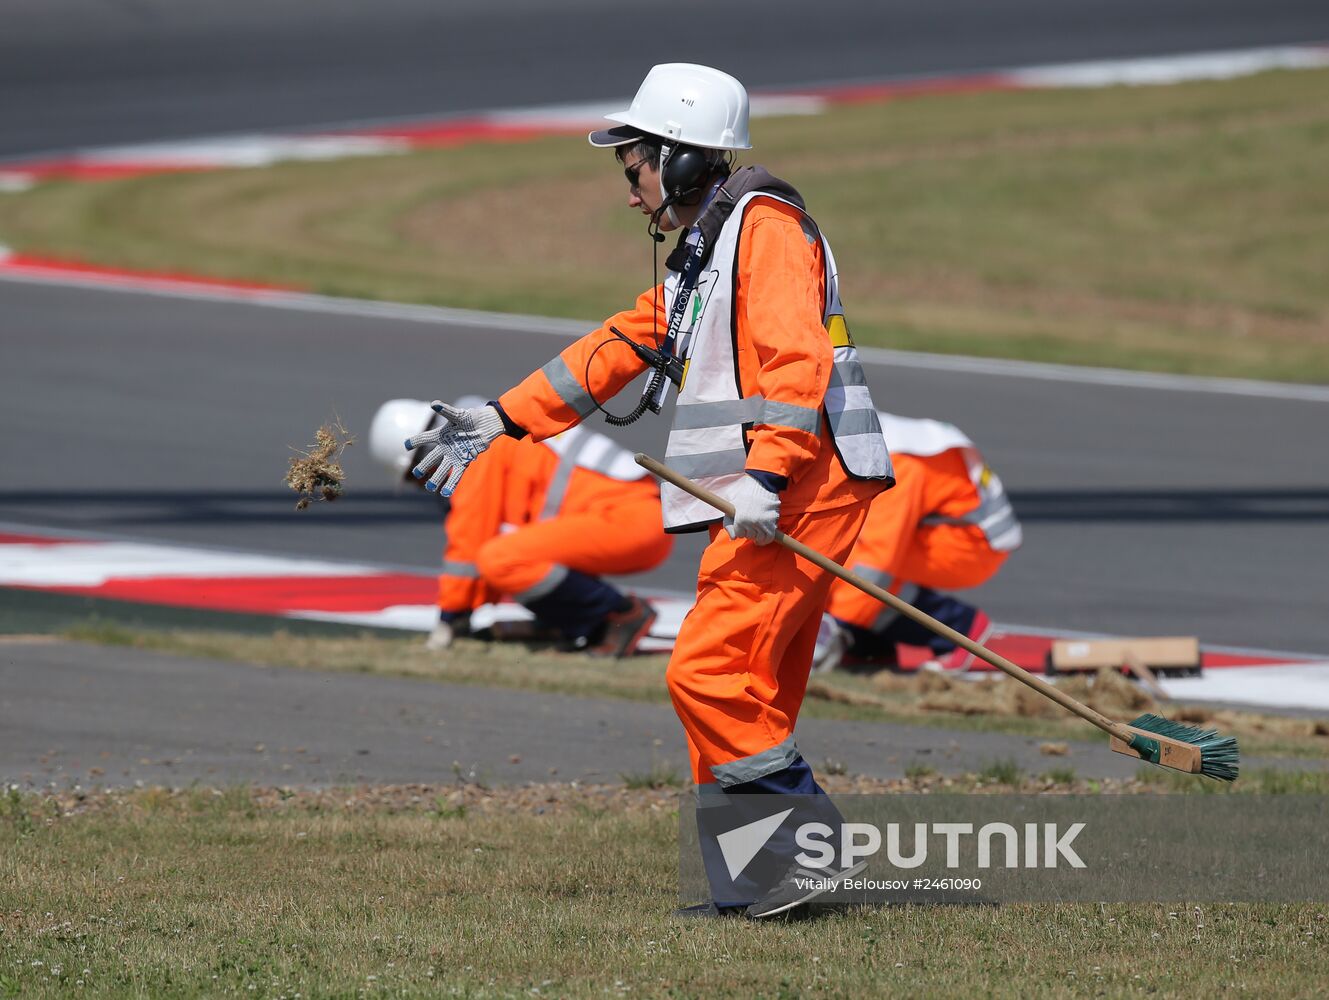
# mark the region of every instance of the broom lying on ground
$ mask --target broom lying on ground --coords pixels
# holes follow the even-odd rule
[[[1238,776],[1238,747],[1236,738],[1220,736],[1217,732],[1175,722],[1152,714],[1142,715],[1128,725],[1107,718],[1059,689],[935,619],[882,588],[863,579],[821,553],[780,532],[775,538],[780,544],[994,666],[1112,736],[1111,750],[1174,769],[1231,782]],[[639,453],[635,456],[638,464],[660,478],[732,517],[732,505],[647,455]]]

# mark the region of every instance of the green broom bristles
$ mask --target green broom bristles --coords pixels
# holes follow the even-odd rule
[[[1236,737],[1223,737],[1216,731],[1176,722],[1151,714],[1144,714],[1129,724],[1134,728],[1197,746],[1201,751],[1201,774],[1218,780],[1233,781],[1239,776],[1239,749]]]

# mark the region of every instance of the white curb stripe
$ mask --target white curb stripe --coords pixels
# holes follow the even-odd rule
[[[1016,69],[1005,73],[1019,86],[1034,88],[1098,88],[1122,85],[1133,86],[1165,85],[1190,81],[1231,79],[1277,69],[1298,70],[1329,66],[1329,46],[1288,46],[1282,47],[1225,51],[1039,66]]]

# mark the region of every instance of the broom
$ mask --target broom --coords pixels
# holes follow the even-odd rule
[[[1111,750],[1172,769],[1232,782],[1238,775],[1238,745],[1235,738],[1220,736],[1217,732],[1175,722],[1152,714],[1144,714],[1127,725],[1107,718],[1052,685],[923,612],[884,589],[861,578],[823,554],[780,532],[775,539],[787,548],[987,662],[1110,735]],[[732,505],[647,455],[639,453],[635,457],[638,464],[661,479],[730,516],[734,513]]]

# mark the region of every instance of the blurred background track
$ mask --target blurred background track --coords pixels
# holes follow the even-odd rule
[[[1319,0],[1115,0],[1111,3],[1067,4],[1058,0],[934,0],[930,3],[774,0],[718,4],[696,0],[674,0],[667,15],[619,0],[281,0],[8,0],[0,38],[0,157],[248,130],[324,126],[358,120],[440,114],[551,102],[601,99],[633,92],[645,64],[674,60],[710,62],[738,75],[753,89],[925,74],[977,71],[1022,65],[1329,41],[1329,6]]]
[[[442,537],[436,500],[413,491],[394,494],[362,446],[347,451],[348,495],[298,514],[281,482],[290,447],[309,445],[316,424],[337,412],[350,430],[364,436],[377,404],[393,396],[442,397],[499,392],[561,349],[562,336],[337,312],[0,282],[0,313],[5,317],[4,368],[0,378],[1,522],[106,533],[125,537],[430,569],[439,565]],[[1254,395],[1108,384],[1071,380],[869,363],[867,373],[879,405],[899,413],[943,416],[969,431],[1005,482],[1027,527],[1025,547],[983,591],[984,606],[997,621],[1116,634],[1199,634],[1207,643],[1324,653],[1324,552],[1329,551],[1329,497],[1320,456],[1329,401]],[[693,586],[699,540],[687,535],[664,568],[637,581],[643,586],[687,592]],[[665,429],[659,420],[645,420],[616,434],[627,447],[660,453]]]

